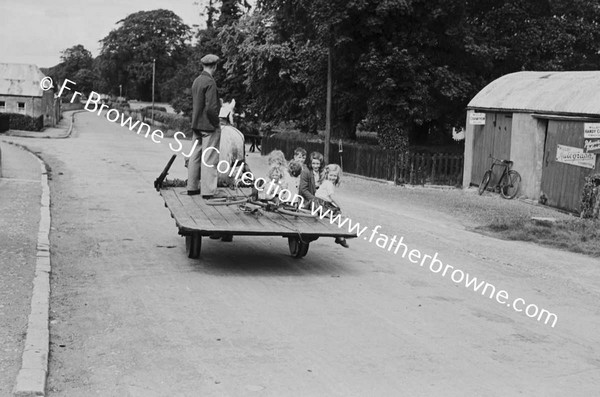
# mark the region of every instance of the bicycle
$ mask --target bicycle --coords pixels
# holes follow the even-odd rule
[[[521,180],[521,176],[518,172],[511,169],[514,161],[498,159],[490,156],[493,161],[489,170],[486,171],[480,184],[478,190],[479,195],[482,195],[486,189],[492,177],[494,165],[504,167],[501,177],[495,187],[495,189],[499,189],[503,198],[508,199],[513,199],[517,194]]]
[[[245,203],[240,205],[238,208],[243,211],[249,213],[256,213],[262,210],[269,212],[274,212],[295,217],[316,218],[318,214],[314,214],[309,210],[300,208],[296,205],[269,200],[258,200],[250,199]]]
[[[318,214],[313,214],[310,210],[298,208],[298,206],[280,202],[277,200],[261,200],[245,195],[240,190],[241,195],[231,195],[223,197],[219,197],[206,200],[206,204],[210,206],[226,206],[237,205],[240,210],[245,213],[256,214],[260,214],[260,210],[271,212],[277,212],[286,215],[297,217],[316,218]]]

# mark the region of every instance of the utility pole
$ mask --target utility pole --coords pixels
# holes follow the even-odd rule
[[[122,86],[120,83],[119,87],[120,91],[119,97],[122,97]]]
[[[331,119],[332,97],[332,48],[331,43],[328,48],[328,61],[327,84],[326,111],[326,126],[325,135],[324,156],[324,160],[327,165],[329,162],[330,145],[331,129]]]
[[[152,78],[152,116],[151,120],[152,126],[154,123],[154,115],[155,95],[155,59],[153,59]]]

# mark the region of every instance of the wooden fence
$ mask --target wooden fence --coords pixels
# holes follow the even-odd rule
[[[463,154],[401,152],[381,149],[375,146],[344,143],[340,153],[338,143],[332,141],[330,148],[330,163],[341,164],[344,172],[380,179],[393,181],[397,184],[405,184],[422,185],[426,184],[455,186],[462,184]],[[301,146],[310,154],[313,150],[323,153],[324,147],[323,142],[311,141],[303,141],[280,138],[275,135],[262,138],[261,152],[264,156],[274,149],[282,150],[288,159],[293,157],[294,149]]]

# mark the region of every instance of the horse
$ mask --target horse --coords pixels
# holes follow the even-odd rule
[[[219,116],[221,124],[221,131],[219,149],[219,162],[225,161],[231,166],[224,172],[218,171],[218,181],[217,186],[222,187],[229,187],[233,188],[238,186],[245,187],[251,186],[251,182],[247,177],[242,183],[241,176],[247,172],[252,175],[249,167],[245,160],[245,137],[238,129],[234,127],[233,122],[235,103],[235,98],[228,102],[222,102]]]

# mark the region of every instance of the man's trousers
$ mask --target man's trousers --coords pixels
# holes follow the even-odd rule
[[[199,141],[189,159],[188,166],[188,172],[187,191],[197,190],[200,182],[200,190],[202,195],[212,195],[216,194],[218,178],[217,165],[219,161],[219,155],[220,137],[221,133],[220,128],[213,132],[209,132],[194,130],[192,144],[197,140]]]

